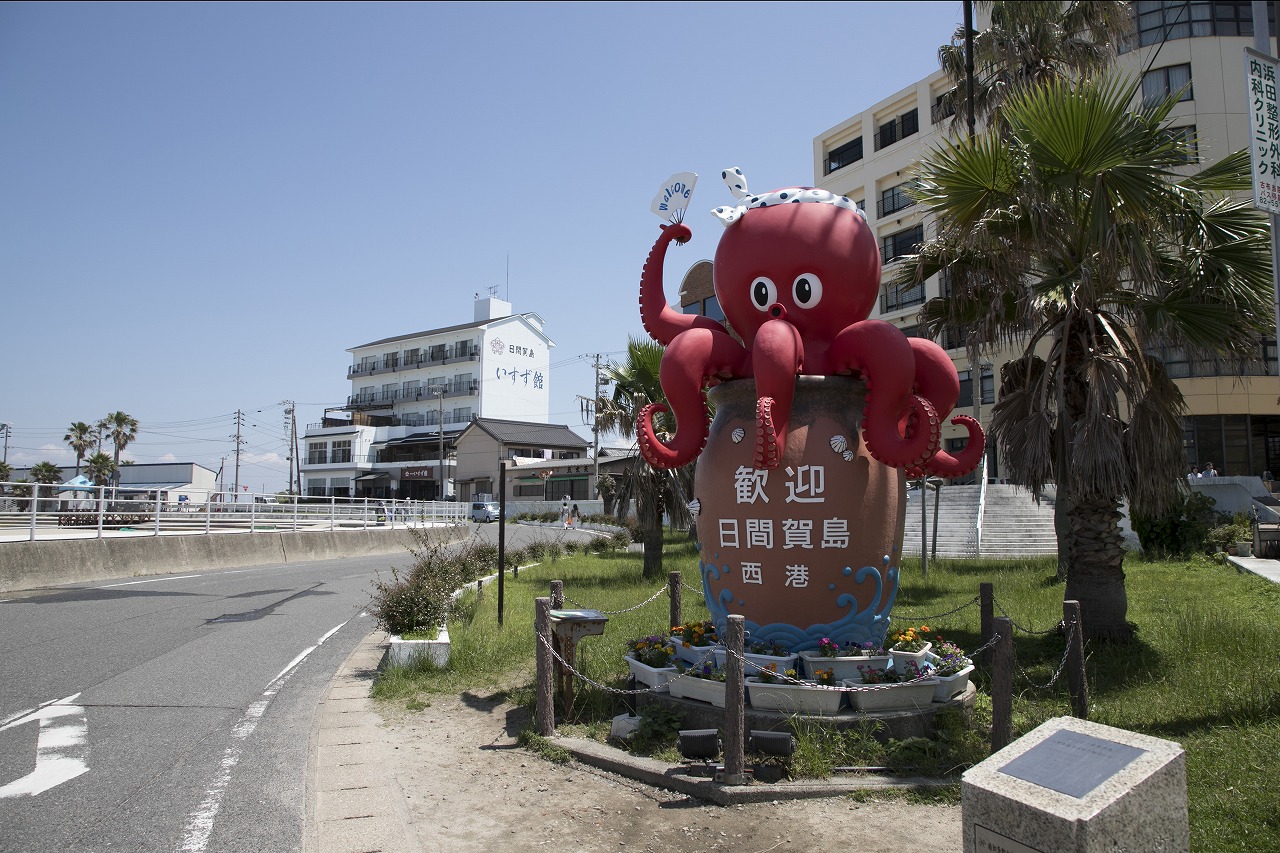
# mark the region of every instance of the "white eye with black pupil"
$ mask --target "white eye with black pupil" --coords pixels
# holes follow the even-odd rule
[[[811,308],[817,305],[821,299],[822,293],[822,285],[820,280],[815,274],[802,274],[796,278],[793,287],[794,300],[797,306]]]
[[[754,281],[751,288],[751,295],[753,303],[758,310],[765,311],[777,301],[777,289],[773,282],[767,277],[757,277]]]

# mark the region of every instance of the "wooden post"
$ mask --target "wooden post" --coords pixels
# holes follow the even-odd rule
[[[550,584],[550,591],[551,609],[562,609],[564,605],[563,581],[559,580],[553,580]]]
[[[535,725],[537,733],[545,737],[554,735],[554,717],[553,680],[551,646],[550,598],[538,597],[536,601],[535,629],[536,635],[536,678],[537,684]]]
[[[1083,647],[1083,630],[1080,605],[1078,601],[1068,600],[1063,603],[1064,620],[1068,631],[1067,680],[1073,715],[1081,719],[1088,719],[1088,692]]]
[[[724,783],[731,785],[745,784],[744,768],[745,764],[744,678],[743,654],[745,634],[744,616],[731,614],[727,619],[725,703],[724,756]]]
[[[1012,621],[1005,617],[994,618],[994,629],[999,638],[994,647],[992,679],[992,711],[991,750],[993,754],[1009,744],[1012,738],[1012,686],[1013,664]]]
[[[682,624],[682,593],[681,589],[682,575],[679,571],[669,572],[668,581],[670,614],[668,623],[671,628]]]
[[[980,646],[985,646],[990,640],[993,635],[994,599],[993,583],[983,581],[980,585],[980,627],[981,633]],[[988,649],[982,653],[982,661],[989,664],[994,659],[994,653],[992,649]]]

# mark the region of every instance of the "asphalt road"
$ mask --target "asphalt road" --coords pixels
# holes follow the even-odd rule
[[[175,566],[176,574],[12,594],[0,607],[0,852],[41,853],[45,851],[289,851],[301,849],[308,743],[316,706],[334,671],[374,625],[365,612],[376,573],[409,563],[408,554],[203,572]],[[547,532],[509,525],[508,540],[512,547]],[[478,536],[496,542],[497,525],[472,526]],[[586,536],[557,529],[553,535]]]

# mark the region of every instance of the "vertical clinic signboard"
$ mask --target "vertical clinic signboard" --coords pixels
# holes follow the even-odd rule
[[[1250,141],[1251,161],[1253,172],[1253,203],[1256,208],[1280,215],[1280,101],[1277,96],[1277,60],[1250,48],[1245,48],[1244,55],[1251,137]]]

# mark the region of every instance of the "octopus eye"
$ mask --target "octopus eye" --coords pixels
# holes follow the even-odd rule
[[[759,310],[764,311],[777,301],[777,290],[775,285],[769,278],[761,276],[755,279],[751,287],[751,295],[753,303]]]
[[[794,302],[801,307],[812,308],[818,304],[822,296],[822,285],[820,279],[815,274],[807,273],[796,277],[793,287]]]

